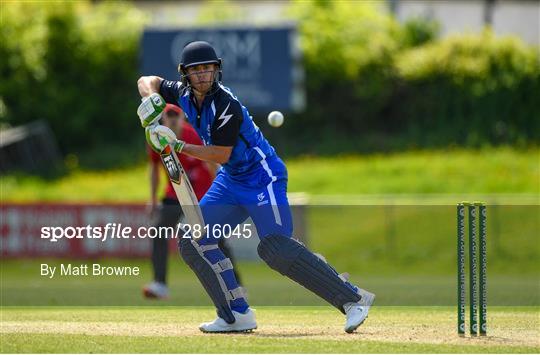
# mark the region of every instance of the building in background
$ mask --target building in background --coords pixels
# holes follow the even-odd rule
[[[290,3],[288,0],[280,1],[258,0],[260,1],[223,1],[223,3],[206,1],[155,1],[144,0],[133,2],[137,7],[150,15],[151,19],[150,26],[155,27],[186,26],[201,25],[209,15],[215,14],[216,20],[222,22],[226,21],[230,22],[232,16],[235,16],[235,22],[240,23],[258,24],[281,23],[288,20],[286,17],[286,11]]]
[[[540,0],[478,0],[474,1],[458,0],[389,0],[391,10],[401,22],[412,17],[423,17],[435,20],[440,23],[442,36],[469,31],[474,32],[480,31],[486,25],[490,25],[497,35],[516,35],[529,44],[540,45]]]
[[[469,31],[476,32],[482,29],[485,24],[490,24],[497,35],[517,35],[529,44],[540,45],[540,0],[385,0],[372,2],[385,3],[401,22],[413,17],[423,17],[433,19],[440,23],[442,36]],[[193,26],[201,23],[211,6],[217,7],[216,2],[211,5],[207,2],[199,1],[144,1],[135,1],[136,6],[151,16],[151,27]],[[229,6],[232,10],[232,14],[237,14],[237,23],[262,24],[276,23],[288,21],[287,11],[290,1],[262,1],[225,1],[223,6]],[[231,12],[222,12],[231,17]],[[217,8],[217,12],[224,10]]]

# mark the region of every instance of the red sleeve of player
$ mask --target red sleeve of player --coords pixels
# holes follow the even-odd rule
[[[203,143],[193,127],[188,123],[184,121],[182,129],[182,135],[181,139],[185,142],[190,144],[199,145],[203,145]]]
[[[147,150],[148,154],[149,157],[152,162],[155,163],[161,162],[161,158],[159,154],[153,150],[151,148],[149,145],[146,145]]]
[[[180,155],[180,159],[184,161],[186,171],[192,184],[192,186],[197,197],[200,200],[207,191],[212,183],[212,179],[207,167],[204,162],[195,158],[184,155]],[[203,145],[202,141],[192,126],[187,123],[184,123],[182,133],[182,139],[187,143],[197,145]]]

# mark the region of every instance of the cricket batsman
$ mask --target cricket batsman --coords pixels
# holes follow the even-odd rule
[[[367,317],[375,295],[351,284],[321,257],[313,253],[293,237],[292,217],[287,197],[287,184],[288,178],[286,166],[255,124],[248,111],[231,91],[221,83],[222,62],[211,45],[203,40],[187,43],[182,52],[179,67],[180,81],[165,80],[157,76],[142,76],[137,83],[142,102],[137,111],[149,144],[161,151],[165,140],[177,152],[202,160],[222,164],[210,188],[200,202],[201,209],[208,231],[203,238],[180,238],[179,243],[180,254],[199,279],[217,309],[217,320],[199,325],[202,332],[239,332],[250,331],[257,328],[255,315],[233,273],[232,264],[219,247],[218,242],[221,233],[216,234],[212,232],[224,225],[234,227],[242,223],[249,217],[253,220],[260,240],[257,250],[260,257],[273,269],[298,283],[325,300],[346,316],[345,331],[351,333],[359,327]],[[189,122],[203,141],[205,146],[192,145],[178,139],[156,124],[167,102],[180,106]]]
[[[159,207],[157,199],[157,191],[159,183],[160,171],[163,167],[159,153],[148,147],[150,162],[151,215],[157,217],[155,227],[175,227],[182,215],[182,210],[178,208],[179,204],[175,191],[170,181],[166,185],[163,198]],[[166,299],[170,296],[167,281],[168,239],[159,237],[152,240],[152,249],[151,260],[154,273],[154,280],[143,287],[143,294],[146,298],[155,299]],[[215,175],[217,164],[209,162],[205,162],[186,155],[180,155],[179,158],[181,163],[188,175],[196,196],[200,200],[210,187]],[[199,145],[203,144],[195,131],[184,119],[184,115],[180,107],[168,103],[162,113],[160,123],[169,128],[183,141]],[[225,240],[221,237],[219,247],[234,264],[233,256]],[[234,269],[236,279],[240,283],[239,273]]]

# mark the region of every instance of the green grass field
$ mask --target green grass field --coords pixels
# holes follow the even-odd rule
[[[289,173],[289,192],[305,192],[312,195],[331,194],[428,194],[432,193],[471,194],[515,193],[540,194],[540,150],[536,148],[527,150],[519,150],[512,148],[487,148],[479,150],[462,150],[415,151],[389,154],[373,154],[364,156],[318,157],[308,157],[292,159],[287,161]],[[143,202],[149,199],[148,174],[146,164],[140,164],[129,168],[105,171],[85,171],[75,170],[61,178],[50,180],[24,175],[10,175],[2,177],[1,190],[3,201],[134,201]]]
[[[141,286],[152,278],[148,259],[67,260],[63,259],[2,259],[0,263],[1,353],[17,352],[138,352],[260,353],[277,352],[294,353],[423,352],[446,353],[538,353],[540,349],[540,246],[538,235],[540,228],[540,169],[538,149],[524,150],[498,148],[474,151],[454,150],[321,158],[305,157],[288,161],[290,192],[306,192],[313,197],[305,215],[309,247],[325,256],[340,272],[349,271],[353,282],[377,294],[376,304],[365,325],[353,336],[343,333],[343,316],[297,285],[274,272],[262,263],[243,261],[238,264],[250,303],[256,310],[260,328],[253,333],[236,335],[209,335],[198,332],[197,325],[214,317],[208,298],[192,273],[174,252],[169,261],[170,300],[153,302],[141,298]],[[455,202],[471,195],[488,201],[488,337],[475,339],[456,336],[455,223]],[[109,171],[76,171],[54,180],[18,175],[2,176],[1,191],[3,202],[63,201],[84,202],[144,202],[149,198],[146,166],[142,164],[125,170]],[[142,275],[134,277],[57,277],[50,279],[39,275],[41,262],[57,266],[61,263],[93,264],[139,266]],[[36,241],[35,247],[55,248],[48,241]]]
[[[198,331],[198,323],[215,318],[214,310],[206,307],[168,307],[136,308],[130,307],[100,308],[41,308],[2,308],[1,353],[41,353],[45,352],[62,353],[159,353],[163,352],[188,353],[424,353],[538,353],[540,349],[540,334],[538,326],[539,308],[506,308],[494,307],[489,310],[489,333],[487,337],[475,338],[457,336],[455,329],[455,309],[448,307],[374,307],[365,323],[353,334],[347,334],[342,330],[344,318],[339,312],[328,307],[261,307],[256,309],[258,329],[249,334],[203,334]]]
[[[2,286],[1,293],[2,305],[11,307],[58,306],[130,306],[145,307],[155,305],[141,298],[141,287],[152,278],[149,259],[109,259],[87,260],[45,259],[32,260],[18,259],[16,260],[4,260],[0,263]],[[336,266],[338,271],[351,271],[351,280],[356,284],[377,294],[377,305],[382,306],[450,306],[456,303],[456,284],[455,273],[423,268],[411,273],[398,270],[391,273],[378,272],[377,268],[367,266],[363,269],[353,270]],[[243,286],[247,288],[249,301],[256,306],[322,306],[324,302],[293,282],[271,270],[263,263],[242,261],[236,265],[241,275]],[[526,273],[500,273],[488,267],[488,282],[489,304],[493,306],[529,306],[540,307],[540,290],[538,269],[530,270]],[[166,306],[207,306],[209,301],[201,285],[177,254],[173,254],[169,261],[169,272],[168,281],[171,288],[171,298],[159,303]],[[57,276],[51,279],[40,275],[41,262],[58,267],[63,263],[77,265],[98,263],[104,266],[138,266],[142,272],[139,276]],[[338,259],[329,259],[335,265],[339,265]]]
[[[169,268],[170,299],[165,301],[150,301],[142,299],[141,286],[152,278],[148,260],[63,260],[53,259],[31,260],[1,260],[1,352],[6,353],[76,352],[101,353],[130,352],[266,353],[271,352],[300,353],[384,353],[388,352],[481,353],[537,353],[540,349],[540,330],[538,320],[540,316],[538,276],[533,273],[522,277],[493,275],[488,278],[489,298],[488,319],[489,337],[476,339],[456,336],[455,275],[437,276],[427,271],[422,275],[380,275],[367,272],[352,276],[353,281],[378,294],[376,304],[367,321],[355,335],[343,333],[344,316],[299,286],[268,269],[264,264],[243,261],[238,265],[250,303],[256,310],[260,329],[250,334],[209,335],[198,332],[197,324],[215,317],[204,291],[190,271],[177,256],[170,259]],[[97,262],[103,265],[135,265],[141,267],[141,275],[136,277],[57,277],[50,279],[39,276],[40,262],[55,265],[71,262],[75,264]]]

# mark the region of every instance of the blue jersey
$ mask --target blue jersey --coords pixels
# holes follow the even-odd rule
[[[212,95],[207,93],[200,110],[197,105],[193,93],[179,81],[162,80],[160,87],[160,93],[166,102],[178,105],[182,108],[188,121],[195,129],[205,145],[232,146],[233,148],[229,161],[221,166],[227,174],[236,179],[249,176],[255,170],[261,167],[260,160],[272,157],[276,154],[274,149],[265,138],[253,120],[248,111],[232,93],[230,89],[220,84],[215,84],[211,91]]]

